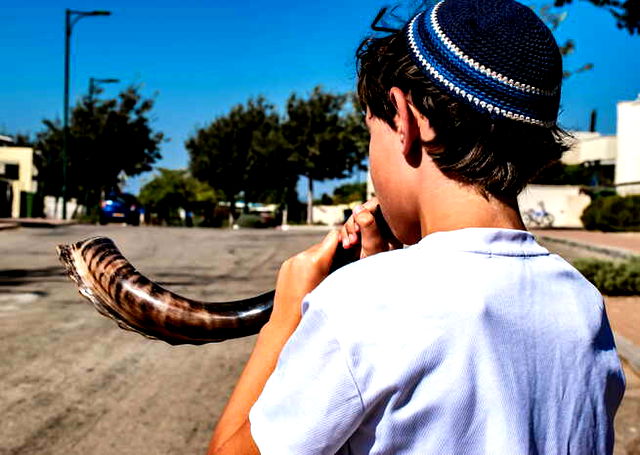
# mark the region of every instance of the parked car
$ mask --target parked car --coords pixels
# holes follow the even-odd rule
[[[99,221],[102,226],[110,222],[116,222],[125,223],[136,226],[139,225],[142,207],[136,197],[130,194],[124,193],[109,193],[101,202],[100,216]]]

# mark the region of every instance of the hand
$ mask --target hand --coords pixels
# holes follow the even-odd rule
[[[339,240],[338,231],[331,231],[322,242],[290,258],[281,266],[277,281],[273,312],[268,323],[261,330],[252,353],[215,429],[210,445],[209,454],[257,454],[258,450],[250,432],[249,412],[276,366],[281,350],[301,320],[301,304],[305,295],[311,291],[328,275]]]
[[[374,197],[360,206],[355,207],[352,214],[342,228],[340,234],[343,247],[347,249],[360,246],[360,258],[362,258],[386,251],[401,248],[403,244],[390,233],[388,226],[380,226],[376,214],[380,209],[377,198]]]
[[[313,290],[329,273],[332,262],[339,240],[339,235],[337,231],[330,231],[322,242],[286,260],[280,268],[277,280],[273,311],[269,321],[270,326],[275,325],[279,328],[292,332],[297,326],[301,318],[301,304],[304,296]]]

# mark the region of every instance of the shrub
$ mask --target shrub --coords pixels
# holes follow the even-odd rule
[[[237,219],[236,223],[239,227],[244,228],[264,228],[268,226],[259,215],[251,214],[243,214]]]
[[[629,196],[625,197],[617,196],[605,196],[594,199],[591,203],[584,211],[581,217],[584,227],[589,230],[616,231],[640,231],[640,196]]]
[[[599,289],[602,294],[613,296],[624,295],[636,295],[640,294],[640,258],[635,258],[624,262],[618,263],[592,259],[581,259],[574,261],[574,266],[591,282]]]

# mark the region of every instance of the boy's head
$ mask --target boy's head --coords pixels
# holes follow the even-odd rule
[[[562,76],[562,62],[560,52],[550,31],[530,9],[512,0],[444,0],[415,16],[403,29],[385,36],[365,39],[358,50],[358,93],[361,105],[374,117],[383,120],[395,130],[396,107],[389,92],[396,86],[411,100],[411,104],[428,120],[435,133],[435,138],[422,144],[442,173],[453,180],[474,186],[484,195],[512,202],[523,188],[543,167],[558,159],[567,148],[566,135],[556,124]]]

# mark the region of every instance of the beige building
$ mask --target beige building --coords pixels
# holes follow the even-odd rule
[[[6,136],[0,136],[0,218],[17,218],[21,216],[21,199],[23,202],[23,212],[25,209],[25,201],[30,200],[37,189],[37,184],[34,178],[36,174],[36,170],[33,163],[33,149],[29,147],[18,147],[12,146],[13,142],[12,139]]]

